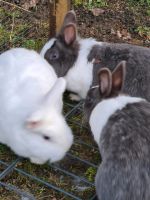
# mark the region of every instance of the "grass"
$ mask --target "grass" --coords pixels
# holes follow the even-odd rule
[[[127,1],[133,5],[138,5],[142,6],[145,5],[146,7],[146,5],[150,6],[150,0],[129,0]]]
[[[96,8],[100,8],[107,7],[109,5],[109,1],[107,0],[73,0],[73,4],[76,6],[81,6],[81,5],[89,9]],[[126,0],[126,2],[135,7],[136,6],[150,6],[150,0]]]
[[[87,0],[89,1],[85,0],[87,1],[79,0],[74,0],[73,3],[75,6],[80,6],[81,5],[88,9],[91,9],[96,7],[97,8],[107,7],[107,1],[105,0]]]
[[[22,47],[30,49],[38,50],[42,48],[41,47],[45,44],[45,40],[41,39],[29,39],[27,40],[23,40],[22,45]]]
[[[74,159],[70,157],[66,156],[61,162],[56,163],[56,168],[51,166],[52,165],[46,164],[41,166],[35,165],[26,160],[19,162],[16,166],[17,170],[22,170],[42,180],[52,184],[61,188],[67,191],[75,194],[79,196],[83,199],[87,199],[96,192],[94,186],[89,186],[78,179],[70,177],[63,173],[58,170],[57,167],[67,171],[73,173],[77,176],[81,177],[87,180],[93,184],[96,173],[97,168],[83,163],[79,160]],[[21,11],[14,9],[9,9],[4,7],[0,7],[0,21],[2,21],[0,24],[0,50],[3,51],[10,48],[19,46],[37,50],[41,48],[47,39],[48,35],[48,22],[44,20],[43,21],[37,20],[31,13],[31,16]],[[70,151],[71,154],[99,166],[100,161],[100,157],[98,149],[89,130],[85,126],[81,109],[77,109],[74,113],[71,114],[68,120],[68,124],[72,129],[75,136],[75,140],[84,142],[91,146],[86,146],[78,142],[74,143]],[[45,185],[39,182],[24,175],[18,171],[14,170],[14,171],[5,177],[2,181],[8,184],[12,184],[18,187],[22,190],[34,195],[38,200],[42,199],[65,200],[71,200],[71,198],[66,197],[62,194],[50,189]],[[0,159],[6,163],[11,164],[17,157],[11,150],[4,145],[0,145]],[[16,200],[20,200],[20,198],[17,194],[12,191],[7,190],[6,188],[0,187],[0,200],[8,200],[12,199]],[[92,1],[84,2],[84,6],[88,9],[95,7],[105,7],[109,6],[109,1],[103,0],[94,0]],[[145,37],[149,36],[149,26],[143,26],[138,25],[136,31],[140,37]],[[68,100],[68,95],[66,92],[64,101],[73,105],[65,105],[64,110],[64,115],[69,111],[77,104]],[[137,2],[136,7],[140,5],[149,5],[149,2],[132,0],[132,2]],[[74,4],[79,6],[79,5],[83,4],[83,0],[74,0]],[[0,165],[0,172],[4,171],[5,167],[4,165]],[[136,11],[134,3],[132,5],[134,10]],[[147,7],[147,16],[148,14],[149,7]]]
[[[0,158],[1,160],[6,162],[9,163],[10,163],[16,159],[17,157],[6,145],[0,144]]]
[[[40,50],[43,45],[46,41],[48,36],[48,32],[46,31],[42,31],[48,29],[49,23],[47,18],[47,21],[43,20],[37,20],[34,14],[35,13],[27,13],[18,9],[15,9],[12,7],[9,9],[3,5],[3,6],[0,7],[0,22],[1,20],[0,27],[0,51],[5,51],[5,45],[7,50],[7,48],[16,47],[25,47],[31,49],[38,50],[36,51]]]
[[[93,167],[89,167],[85,173],[86,176],[89,181],[94,182],[97,170]]]
[[[145,37],[150,40],[150,27],[144,26],[139,26],[137,29],[138,34],[142,37]]]

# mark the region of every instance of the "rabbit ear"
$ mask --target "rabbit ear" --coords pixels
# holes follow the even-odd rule
[[[111,71],[107,68],[103,68],[98,72],[99,80],[99,87],[100,95],[103,97],[108,97],[110,95],[112,87],[112,78]]]
[[[64,19],[64,21],[60,31],[58,34],[58,36],[62,38],[67,45],[69,45],[73,43],[76,39],[77,35],[76,20],[76,16],[74,11],[72,10],[73,11],[69,11],[66,15]]]
[[[76,16],[75,12],[72,10],[71,10],[68,12],[67,13],[64,18],[63,25],[62,24],[63,27],[67,25],[68,24],[73,23],[71,24],[76,24],[77,23]]]
[[[118,94],[122,89],[124,82],[126,71],[126,61],[121,61],[116,67],[112,73],[112,93]]]
[[[58,78],[56,82],[50,91],[46,96],[46,100],[48,103],[52,103],[57,101],[58,99],[62,98],[62,96],[66,88],[66,80],[64,78],[60,77],[61,78]]]
[[[31,129],[36,129],[42,125],[43,120],[39,119],[37,119],[35,118],[34,120],[33,116],[27,120],[26,124],[26,128]]]
[[[69,45],[75,41],[76,39],[76,27],[72,24],[67,25],[64,29],[64,34],[63,32],[64,36],[64,39],[67,45]]]
[[[58,78],[56,82],[48,94],[45,96],[43,104],[46,107],[51,109],[52,107],[59,111],[60,112],[61,112],[63,104],[62,100],[64,91],[65,91],[66,87],[66,81],[65,79],[61,77],[62,78]]]

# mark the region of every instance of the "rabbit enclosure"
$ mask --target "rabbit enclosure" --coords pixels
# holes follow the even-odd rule
[[[54,164],[36,165],[31,163],[30,161],[17,156],[8,148],[4,145],[0,144],[0,200],[41,200],[70,200],[74,199],[79,200],[95,200],[95,194],[94,179],[100,160],[100,155],[97,146],[94,141],[88,126],[84,123],[83,110],[83,102],[72,102],[68,97],[68,93],[65,93],[64,98],[64,114],[69,125],[72,128],[74,136],[74,143],[64,159]],[[150,1],[123,0],[117,1],[114,0],[110,2],[108,0],[96,1],[88,1],[74,0],[72,3],[72,7],[76,12],[78,20],[78,28],[79,34],[83,37],[94,37],[102,41],[121,42],[125,42],[150,47]],[[13,47],[23,47],[39,51],[48,39],[49,33],[49,1],[45,0],[33,1],[35,5],[27,5],[25,0],[15,1],[0,1],[0,53]]]

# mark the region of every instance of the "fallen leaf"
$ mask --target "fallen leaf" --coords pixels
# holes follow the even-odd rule
[[[117,34],[118,38],[122,38],[124,40],[131,40],[131,34],[125,29],[120,30],[122,31],[118,30],[117,29]]]
[[[111,34],[115,35],[116,33],[114,29],[112,27],[111,29]]]
[[[32,8],[36,6],[39,0],[31,0],[29,1],[24,3],[22,6],[24,9],[29,10],[29,8]]]
[[[124,29],[120,32],[122,33],[122,38],[125,40],[130,40],[131,38],[131,34],[126,30],[128,29]]]
[[[119,39],[120,37],[121,39],[122,35],[119,30],[117,30],[117,35]]]
[[[91,9],[91,10],[94,16],[98,16],[104,13],[105,11],[105,10],[98,8],[95,8]]]

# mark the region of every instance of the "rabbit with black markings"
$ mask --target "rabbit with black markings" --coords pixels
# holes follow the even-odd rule
[[[90,128],[99,147],[100,153],[102,158],[102,162],[99,167],[95,180],[96,184],[96,190],[99,200],[150,200],[150,125],[150,103],[142,98],[129,96],[121,92],[123,87],[126,71],[126,67],[125,62],[121,62],[112,72],[107,68],[101,69],[98,74],[99,80],[99,86],[92,87],[89,91],[88,97],[85,102],[84,111],[88,117]],[[97,101],[93,101],[96,97]],[[97,100],[99,95],[99,101]]]
[[[124,91],[128,93],[129,95],[143,97],[150,101],[150,86],[149,82],[150,78],[150,49],[145,47],[127,44],[115,44],[103,42],[98,42],[93,38],[81,39],[77,34],[77,22],[75,13],[73,11],[69,11],[66,15],[61,29],[55,38],[50,39],[44,46],[41,51],[41,55],[53,66],[58,76],[64,76],[67,82],[67,90],[75,93],[78,95],[71,95],[71,100],[76,100],[85,99],[88,91],[91,85],[97,83],[97,72],[100,68],[107,67],[112,70],[113,70],[118,63],[122,60],[125,60],[127,63],[127,73],[126,80],[124,86]]]
[[[42,164],[47,161],[54,162],[62,159],[71,146],[73,141],[72,131],[68,126],[62,114],[62,109],[63,105],[62,98],[63,93],[66,88],[66,82],[64,78],[58,78],[54,70],[45,59],[42,58],[39,54],[32,50],[28,50],[23,48],[15,48],[10,50],[9,50],[0,55],[0,103],[1,107],[0,112],[0,142],[10,147],[16,154],[26,158],[29,158],[31,162],[38,164]]]

